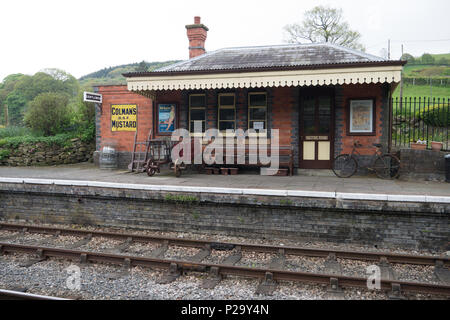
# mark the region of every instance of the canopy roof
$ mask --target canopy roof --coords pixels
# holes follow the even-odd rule
[[[320,44],[297,44],[270,46],[227,48],[210,52],[194,58],[161,68],[152,72],[137,72],[124,74],[128,83],[128,89],[136,91],[152,90],[237,88],[284,86],[327,85],[333,84],[356,83],[399,82],[402,66],[407,62],[403,61],[391,61],[362,52],[327,43]]]

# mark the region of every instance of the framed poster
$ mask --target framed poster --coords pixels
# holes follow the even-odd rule
[[[353,135],[375,135],[375,106],[374,99],[361,99],[359,100],[350,100],[349,106],[348,119],[348,134]]]
[[[137,104],[111,104],[111,131],[137,131]]]
[[[169,135],[177,129],[178,115],[177,105],[174,103],[158,103],[156,110],[156,117],[157,123],[156,127],[157,131],[157,134],[162,135]]]

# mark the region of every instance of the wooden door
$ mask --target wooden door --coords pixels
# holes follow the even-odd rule
[[[307,89],[300,92],[300,114],[299,118],[300,122],[300,146],[299,151],[300,168],[323,169],[330,169],[332,165],[333,154],[334,150],[334,95],[332,91],[328,89]]]

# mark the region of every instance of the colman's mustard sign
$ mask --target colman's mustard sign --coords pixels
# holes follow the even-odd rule
[[[111,105],[111,131],[136,131],[137,127],[137,105]]]

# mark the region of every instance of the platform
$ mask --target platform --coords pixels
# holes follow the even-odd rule
[[[450,183],[429,181],[420,181],[416,182],[395,180],[383,180],[373,176],[358,176],[344,179],[331,175],[331,171],[323,170],[318,174],[312,171],[300,171],[300,174],[291,177],[287,176],[262,176],[257,174],[219,175],[210,175],[184,172],[180,178],[176,178],[171,171],[164,171],[149,178],[145,173],[136,174],[125,170],[102,170],[90,163],[41,167],[0,167],[0,177],[9,178],[22,178],[68,180],[105,182],[132,185],[132,184],[153,186],[160,189],[167,185],[167,190],[176,191],[178,186],[180,191],[187,190],[186,187],[195,187],[191,190],[214,192],[216,187],[220,193],[226,192],[225,187],[231,193],[242,193],[246,189],[256,189],[258,194],[264,194],[273,195],[274,189],[279,194],[295,191],[304,191],[311,195],[329,193],[330,197],[342,196],[347,197],[354,195],[359,199],[377,199],[413,201],[425,202],[427,196],[435,202],[450,203]]]

